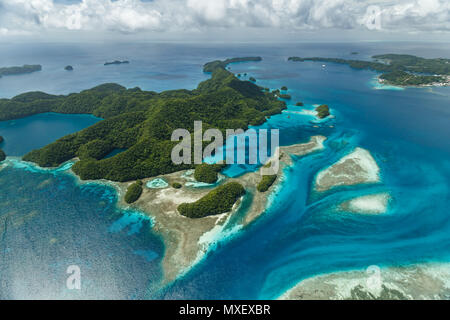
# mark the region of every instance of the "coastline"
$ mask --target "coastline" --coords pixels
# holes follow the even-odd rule
[[[429,262],[402,266],[382,267],[378,269],[374,265],[365,269],[334,272],[310,277],[300,281],[292,288],[288,290],[277,299],[281,300],[344,300],[349,299],[353,300],[382,299],[423,300],[436,299],[447,299],[450,292],[450,263],[438,263]],[[373,277],[378,273],[378,278]]]
[[[440,76],[445,78],[446,80],[443,82],[435,82],[427,84],[415,85],[405,85],[393,84],[385,80],[380,78],[381,75],[377,75],[375,78],[377,82],[381,87],[375,87],[375,89],[388,89],[399,90],[409,88],[416,88],[437,87],[443,87],[450,86],[450,76],[440,75]]]
[[[80,186],[89,184],[102,185],[114,188],[117,195],[117,207],[122,210],[132,210],[135,214],[139,213],[152,221],[152,231],[161,236],[165,247],[165,252],[161,263],[163,272],[162,286],[183,275],[204,258],[210,250],[214,248],[217,243],[224,241],[249,225],[264,213],[271,204],[270,200],[279,189],[285,179],[284,169],[294,164],[291,156],[304,156],[323,149],[326,136],[312,136],[308,142],[286,146],[279,147],[280,163],[277,181],[265,192],[257,192],[256,187],[261,179],[260,171],[246,173],[240,177],[232,178],[225,177],[215,184],[205,187],[185,186],[180,189],[171,188],[171,183],[176,181],[185,184],[190,182],[190,176],[186,174],[188,170],[184,170],[168,174],[142,179],[144,186],[150,181],[157,179],[163,179],[170,185],[164,188],[151,188],[145,187],[141,196],[136,202],[130,205],[123,200],[128,186],[136,181],[122,182],[116,182],[103,179],[95,180],[82,180],[70,169],[78,158],[71,159],[58,167],[50,168],[42,168],[31,162],[24,161],[19,157],[8,157],[1,167],[11,166],[37,172],[62,173],[74,177],[76,184]],[[178,213],[177,206],[184,202],[194,202],[208,193],[218,185],[234,181],[242,184],[248,193],[234,205],[232,211],[218,215],[195,219],[188,218]],[[229,225],[230,220],[241,210],[245,210],[242,219],[234,225]],[[247,208],[241,208],[246,197],[251,197],[251,203]]]
[[[236,178],[226,178],[218,183],[237,182],[242,184],[248,193],[244,197],[252,196],[250,207],[245,208],[245,215],[240,224],[228,226],[228,222],[242,209],[242,198],[236,203],[231,212],[197,219],[190,219],[179,214],[176,207],[183,202],[194,202],[210,192],[216,186],[198,188],[192,187],[184,187],[178,190],[170,187],[159,189],[144,188],[143,192],[139,200],[129,207],[136,209],[154,218],[154,231],[162,236],[166,249],[162,263],[165,284],[184,274],[204,258],[207,254],[216,244],[229,238],[250,224],[266,211],[269,198],[283,182],[283,169],[294,164],[290,155],[303,156],[322,149],[326,137],[320,136],[312,136],[309,142],[288,146],[280,147],[280,153],[281,159],[278,179],[265,193],[257,192],[256,187],[261,178],[260,172],[251,172]],[[165,180],[170,184],[174,181],[183,181],[187,170],[177,172],[142,180],[144,184],[149,180],[160,178]],[[123,195],[127,185],[133,182],[117,183],[121,195],[118,202],[119,207],[124,207]]]

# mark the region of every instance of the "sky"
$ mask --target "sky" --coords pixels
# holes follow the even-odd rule
[[[126,40],[209,41],[301,41],[406,40],[450,41],[450,0],[370,0],[366,1],[354,0],[0,0],[0,41],[14,39],[52,41],[75,41],[105,39]]]

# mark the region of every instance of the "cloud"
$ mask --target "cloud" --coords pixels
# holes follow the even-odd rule
[[[79,30],[86,31],[110,31],[126,33],[134,33],[150,31],[157,32],[168,31],[177,32],[205,30],[212,28],[266,28],[290,30],[320,30],[327,29],[396,31],[401,32],[435,31],[442,32],[450,32],[449,16],[450,2],[446,0],[361,1],[355,0],[184,0],[115,0],[0,0],[0,34],[12,34],[35,33],[43,31]],[[373,29],[373,21],[380,23]]]

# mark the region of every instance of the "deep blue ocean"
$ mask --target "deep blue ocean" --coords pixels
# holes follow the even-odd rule
[[[288,86],[292,104],[303,100],[307,109],[316,104],[328,104],[335,118],[319,123],[311,116],[286,112],[272,117],[261,128],[280,128],[280,143],[285,145],[307,141],[311,135],[321,134],[328,137],[323,151],[296,160],[293,167],[286,169],[286,178],[277,194],[272,196],[272,204],[261,218],[222,243],[187,274],[165,288],[157,290],[162,274],[160,262],[164,254],[164,244],[151,228],[152,222],[137,213],[116,208],[117,195],[111,187],[95,184],[82,184],[64,171],[70,164],[58,170],[44,170],[24,164],[17,158],[9,158],[7,167],[0,171],[0,298],[123,298],[252,299],[275,298],[306,277],[334,271],[365,268],[371,265],[388,266],[433,261],[450,261],[450,88],[409,88],[402,90],[377,88],[374,82],[375,72],[354,70],[344,65],[286,61],[289,56],[315,56],[366,59],[375,54],[390,53],[407,53],[427,57],[450,57],[450,45],[442,43],[402,43],[362,42],[356,43],[237,44],[35,44],[0,44],[0,60],[6,66],[38,63],[43,65],[43,71],[27,75],[0,78],[0,99],[35,89],[57,94],[76,92],[106,82],[116,82],[125,86],[157,91],[184,88],[191,89],[210,76],[201,72],[201,66],[207,61],[239,56],[261,55],[263,62],[231,64],[231,71],[256,77],[258,85],[273,88]],[[7,141],[1,146],[9,155],[20,156],[65,134],[79,130],[100,120],[91,116],[45,114],[12,121],[0,122],[0,133]],[[363,147],[371,152],[381,169],[382,182],[378,184],[339,188],[320,194],[313,191],[312,182],[317,173],[356,148]],[[351,214],[337,210],[337,205],[347,199],[377,192],[387,192],[392,196],[387,213],[380,215]],[[67,265],[80,265],[82,272],[82,291],[66,290]],[[103,66],[104,61],[130,59],[130,65]],[[230,167],[226,172],[231,175],[239,173],[241,168]],[[72,73],[62,69],[69,64],[75,68]],[[298,107],[289,104],[288,110],[299,111]]]

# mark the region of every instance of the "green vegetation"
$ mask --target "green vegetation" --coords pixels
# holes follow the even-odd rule
[[[205,72],[212,72],[217,69],[225,69],[227,65],[231,63],[242,62],[257,62],[262,60],[262,58],[260,57],[242,57],[240,58],[234,58],[223,60],[224,61],[218,60],[213,61],[205,64],[203,70]]]
[[[249,77],[249,81],[254,82],[256,82],[256,79],[253,77]]]
[[[224,166],[225,165],[202,163],[204,164],[197,165],[195,169],[194,176],[194,177],[198,182],[202,182],[211,184],[216,182],[218,178],[218,172],[220,172]]]
[[[264,175],[261,180],[257,186],[257,190],[260,192],[264,192],[268,190],[272,185],[275,181],[277,177],[277,175]]]
[[[286,91],[289,89],[285,86],[283,86],[282,85],[281,90]]]
[[[279,97],[283,99],[290,100],[291,99],[291,95],[287,94],[279,94]]]
[[[64,69],[67,71],[73,71],[73,67],[70,65],[66,66]]]
[[[15,75],[30,73],[42,70],[42,66],[40,65],[24,65],[22,66],[6,67],[0,68],[0,79],[2,76]]]
[[[383,54],[371,57],[376,61],[348,60],[336,58],[308,58],[290,57],[288,61],[315,61],[339,63],[346,64],[355,69],[367,69],[382,72],[380,78],[390,84],[403,86],[411,85],[418,86],[441,82],[445,81],[443,75],[450,76],[450,59],[444,59],[440,58],[432,59],[427,59],[405,54]]]
[[[182,184],[178,182],[174,182],[173,184],[172,182],[172,187],[176,189],[178,189],[182,188]]]
[[[302,102],[298,102],[297,101],[296,106],[304,106],[304,103]]]
[[[116,61],[109,62],[105,62],[104,64],[105,66],[112,65],[127,64],[129,64],[129,61],[125,60],[125,61],[114,60]]]
[[[172,132],[178,128],[184,128],[193,133],[193,122],[200,119],[203,123],[203,129],[216,128],[220,130],[241,128],[245,130],[251,125],[261,125],[271,115],[280,113],[286,106],[285,102],[279,101],[272,93],[263,91],[256,85],[248,81],[241,81],[224,68],[216,68],[212,73],[211,78],[199,84],[196,90],[173,90],[161,92],[143,91],[139,88],[127,89],[117,84],[105,84],[77,93],[66,95],[52,95],[41,92],[31,92],[22,94],[10,99],[0,99],[0,120],[8,120],[46,112],[52,112],[73,114],[86,113],[105,119],[79,132],[67,135],[40,149],[31,151],[22,159],[34,162],[44,167],[54,167],[75,157],[81,159],[71,169],[83,179],[106,179],[116,181],[129,181],[194,168],[194,165],[175,165],[171,160],[171,150],[178,142],[171,142]],[[117,148],[126,150],[108,158],[103,157]]]
[[[242,185],[236,182],[231,182],[216,188],[194,203],[184,203],[178,206],[178,211],[183,215],[190,218],[200,218],[223,213],[231,211],[233,206],[238,199],[245,194],[245,190]]]
[[[1,148],[0,151],[0,162],[4,161],[6,159],[6,155],[5,153]]]
[[[394,72],[385,73],[380,75],[380,79],[385,80],[387,83],[405,86],[416,86],[436,83],[446,81],[443,77],[438,76],[420,75],[416,75],[403,71],[392,71]]]
[[[321,119],[322,119],[330,115],[329,109],[328,105],[324,105],[326,104],[318,106],[315,110],[316,110],[318,114],[316,115]]]
[[[346,64],[353,68],[360,69],[368,69],[381,72],[380,78],[393,85],[426,85],[446,81],[442,76],[446,75],[450,75],[450,59],[437,58],[433,59],[427,59],[411,55],[393,54],[386,54],[382,55],[376,55],[372,57],[376,61],[349,60],[337,58],[325,58],[315,57],[309,58],[291,57],[287,59],[290,61],[313,61],[328,62]]]
[[[138,200],[141,195],[143,191],[143,187],[142,186],[143,184],[141,180],[139,180],[129,186],[126,193],[124,198],[125,202],[129,204],[133,203]]]

